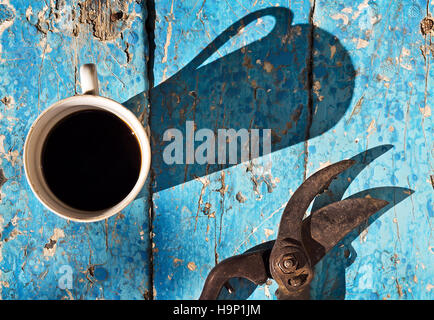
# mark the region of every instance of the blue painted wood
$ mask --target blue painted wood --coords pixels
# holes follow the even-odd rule
[[[308,101],[306,60],[308,56],[308,29],[304,24],[308,21],[309,3],[302,1],[292,6],[293,15],[285,8],[268,11],[266,17],[261,14],[249,24],[242,19],[255,11],[270,7],[266,2],[249,5],[245,3],[199,2],[156,2],[157,21],[155,34],[156,44],[154,73],[157,85],[151,91],[151,128],[153,136],[153,164],[156,174],[153,198],[154,212],[154,283],[156,299],[198,299],[207,274],[215,264],[234,254],[241,253],[253,246],[276,236],[280,215],[291,194],[304,179],[304,139],[306,123],[306,110],[302,108]],[[246,119],[251,119],[253,128],[274,128],[275,149],[273,153],[253,161],[224,169],[214,166],[182,165],[167,167],[161,159],[161,132],[172,125],[182,131],[185,120],[194,120],[198,128],[249,128]],[[258,288],[249,298],[273,299],[275,287],[271,282]],[[238,283],[240,298],[249,296],[253,288],[245,283]],[[279,128],[281,118],[269,108],[273,104],[290,118]],[[215,50],[203,49],[218,36],[226,42],[221,46],[215,45]],[[293,24],[300,24],[291,33],[292,41],[285,37],[291,18]],[[234,24],[236,30],[246,25],[236,37],[227,28]],[[192,112],[190,95],[193,90],[198,101]],[[294,100],[288,109],[285,102],[288,98]],[[175,92],[174,102],[165,100]],[[291,134],[281,133],[286,128]],[[207,59],[204,65],[202,55]]]
[[[312,210],[349,196],[374,197],[388,200],[391,204],[348,236],[316,266],[317,276],[310,289],[313,299],[432,299],[433,260],[432,239],[432,127],[429,88],[429,56],[425,60],[420,51],[425,42],[418,25],[426,13],[423,1],[315,1],[313,43],[312,121],[306,143],[287,140],[273,149],[270,155],[231,167],[165,166],[160,154],[166,145],[161,138],[162,128],[174,127],[182,130],[186,120],[194,120],[199,129],[214,121],[218,124],[210,129],[235,126],[238,130],[254,109],[258,126],[274,125],[272,117],[278,117],[285,108],[267,112],[280,107],[279,98],[301,105],[300,119],[306,119],[309,103],[309,92],[284,82],[296,69],[299,77],[291,81],[302,82],[310,33],[300,26],[294,28],[295,36],[282,39],[294,45],[295,56],[303,57],[295,63],[292,53],[273,54],[280,48],[265,45],[273,25],[273,15],[251,24],[215,52],[204,65],[194,62],[219,35],[221,40],[228,27],[257,10],[269,7],[287,7],[289,2],[245,1],[228,2],[172,1],[156,2],[155,88],[151,90],[153,147],[153,163],[156,173],[153,198],[154,212],[154,293],[157,299],[197,299],[208,272],[217,262],[276,236],[280,215],[291,194],[305,178],[326,165],[347,158],[355,158],[359,164],[332,184],[329,191],[313,203]],[[274,299],[275,285],[271,282],[257,288],[242,282],[234,283],[240,298]],[[293,25],[309,23],[309,1],[290,1],[290,9],[293,13]],[[218,99],[227,86],[236,88],[261,87],[258,82],[271,85],[257,96],[245,88]],[[275,138],[285,136],[293,127],[282,126]],[[256,41],[264,40],[264,51]],[[275,82],[267,81],[270,72]],[[293,88],[294,95],[284,91]]]
[[[0,299],[142,299],[150,295],[150,285],[148,201],[146,191],[121,213],[105,221],[89,224],[67,222],[44,209],[31,192],[25,179],[22,162],[22,153],[25,136],[32,123],[40,112],[56,101],[81,91],[77,71],[81,64],[90,62],[97,63],[100,83],[100,93],[121,102],[147,90],[146,64],[147,46],[144,24],[147,15],[145,6],[134,1],[120,2],[111,2],[111,8],[104,7],[104,2],[93,8],[100,15],[123,11],[123,17],[113,22],[108,29],[95,22],[83,18],[92,10],[88,1],[79,8],[78,1],[31,2],[16,0],[0,1],[0,171],[7,180],[1,179],[0,222]],[[129,105],[137,115],[146,122],[146,101],[144,95],[139,103]],[[62,279],[72,270],[72,287],[64,289]]]
[[[358,299],[432,299],[434,295],[432,288],[434,259],[432,243],[433,202],[432,165],[433,129],[432,125],[430,88],[432,73],[429,66],[430,54],[425,59],[421,52],[426,40],[420,31],[420,22],[427,14],[425,1],[358,1],[350,2],[317,0],[314,20],[316,25],[336,35],[349,51],[357,70],[356,85],[352,104],[345,116],[334,129],[309,142],[309,171],[313,172],[326,161],[334,162],[380,145],[390,144],[394,147],[371,162],[350,185],[346,193],[350,195],[360,191],[377,187],[405,187],[415,191],[410,197],[408,191],[388,188],[379,192],[375,190],[369,193],[390,201],[394,206],[383,213],[351,243],[347,242],[328,256],[316,270],[323,276],[320,280],[324,285],[316,289],[315,297]],[[315,86],[322,87],[324,76],[315,72]],[[355,255],[346,259],[349,263],[340,262],[346,249]],[[316,97],[329,94],[320,90]]]

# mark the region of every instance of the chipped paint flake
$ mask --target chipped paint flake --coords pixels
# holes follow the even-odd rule
[[[4,136],[6,135],[0,135],[0,154],[5,154],[4,141],[6,137]]]
[[[166,63],[167,61],[168,53],[168,49],[170,45],[172,33],[172,21],[174,20],[173,9],[174,0],[172,0],[170,12],[169,16],[168,20],[169,19],[166,36],[166,41],[164,45],[164,55],[161,61],[161,63]]]
[[[80,21],[82,24],[87,23],[92,29],[94,37],[102,41],[112,41],[121,37],[123,32],[124,31],[130,29],[133,22],[139,15],[135,10],[134,5],[129,13],[129,3],[125,1],[119,1],[85,0],[79,4],[80,8]]]
[[[330,45],[330,59],[334,59],[333,58],[336,52],[336,46],[334,45]]]
[[[241,203],[244,203],[245,202],[247,198],[243,195],[241,191],[239,191],[236,195],[236,200]]]
[[[189,262],[187,266],[187,268],[191,271],[195,271],[197,268],[196,264],[193,262]]]
[[[0,233],[1,235],[4,229],[4,219],[1,214],[0,217]],[[0,263],[3,259],[2,252],[2,248],[3,242],[0,242]]]
[[[177,267],[184,262],[183,261],[182,259],[174,258],[173,260],[173,264],[176,268]]]
[[[365,0],[360,4],[359,4],[357,8],[358,10],[353,14],[352,19],[354,20],[358,18],[363,11],[367,8],[369,8],[369,0]]]
[[[266,61],[264,61],[264,65],[263,66],[264,70],[268,73],[271,73],[272,72],[274,68],[272,64],[270,62]]]
[[[274,234],[274,230],[270,229],[264,228],[264,233],[267,239],[272,235]]]
[[[55,228],[52,235],[49,240],[45,245],[43,249],[43,255],[48,259],[49,257],[53,257],[56,252],[58,241],[60,238],[64,238],[65,236],[63,229]]]
[[[420,112],[424,118],[429,118],[431,115],[431,110],[430,106],[426,105],[425,107],[421,108],[419,108]]]
[[[330,17],[334,20],[342,20],[342,22],[344,25],[348,25],[349,21],[349,20],[348,16],[342,13],[337,13],[333,15]]]
[[[1,190],[3,186],[7,181],[8,179],[5,177],[3,169],[0,168],[0,202],[1,204],[2,196]],[[1,234],[1,230],[0,232]]]
[[[326,167],[331,165],[332,164],[330,160],[328,160],[324,162],[319,162],[319,166],[318,171]]]

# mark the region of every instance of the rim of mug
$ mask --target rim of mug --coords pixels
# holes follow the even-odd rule
[[[46,108],[33,122],[27,134],[24,145],[23,152],[23,162],[26,179],[35,197],[49,210],[59,216],[68,220],[79,222],[92,222],[104,220],[120,212],[126,207],[135,199],[142,189],[150,170],[151,154],[149,138],[143,125],[131,111],[115,100],[106,97],[86,94],[79,94],[58,101]],[[141,154],[141,165],[139,174],[136,183],[128,195],[121,201],[114,206],[103,210],[93,211],[78,210],[66,204],[55,196],[49,189],[47,194],[41,196],[41,192],[37,190],[38,186],[32,179],[32,175],[29,171],[29,142],[42,118],[48,113],[64,104],[72,102],[77,99],[77,105],[84,105],[90,107],[103,109],[115,115],[123,121],[134,133],[139,143]],[[53,198],[65,208],[63,212],[54,208],[46,202],[45,196]],[[67,113],[62,119],[72,113]],[[81,104],[78,100],[82,100]]]

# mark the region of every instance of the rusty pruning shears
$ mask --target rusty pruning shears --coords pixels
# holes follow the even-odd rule
[[[306,211],[315,197],[326,190],[334,178],[354,164],[354,160],[344,160],[323,168],[308,178],[294,193],[288,202],[283,212],[276,240],[264,243],[253,248],[245,253],[228,258],[217,264],[210,272],[207,278],[199,300],[214,300],[218,298],[221,290],[224,286],[231,288],[228,282],[230,278],[245,278],[257,285],[263,284],[270,278],[274,279],[278,286],[276,293],[277,299],[309,299],[309,285],[314,276],[313,268],[324,256],[331,249],[351,231],[369,218],[373,214],[387,205],[388,201],[370,198],[357,198],[347,199],[332,203],[310,214],[307,218],[303,219]]]

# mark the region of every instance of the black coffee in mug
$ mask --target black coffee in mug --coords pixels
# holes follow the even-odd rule
[[[135,185],[138,179],[141,166],[141,151],[139,143],[131,128],[122,120],[112,113],[101,110],[86,110],[76,112],[66,117],[54,126],[50,132],[45,142],[42,153],[42,172],[50,190],[64,203],[76,209],[88,211],[95,211],[109,208],[120,202],[128,195]]]

